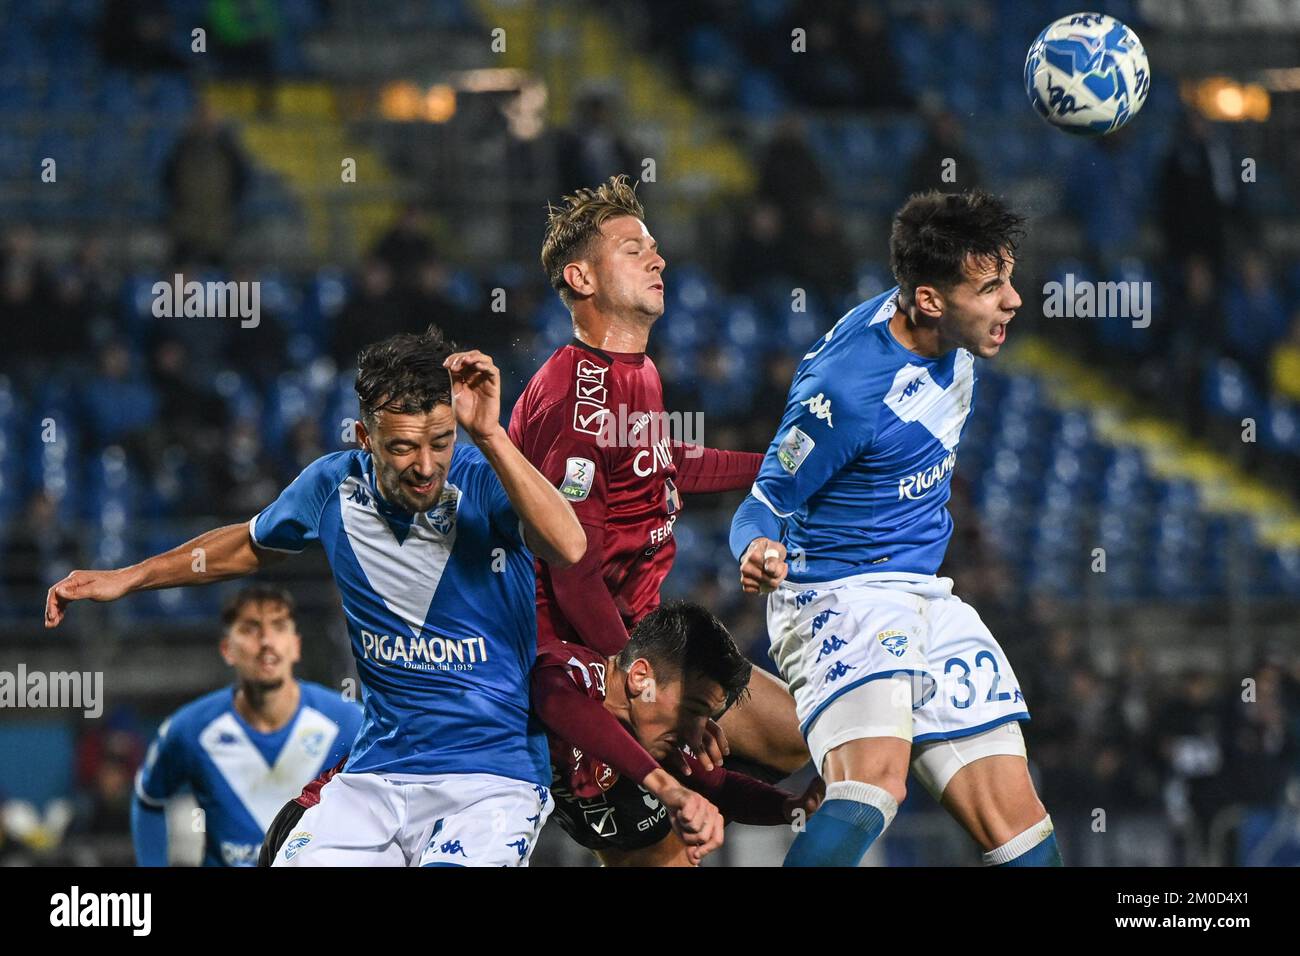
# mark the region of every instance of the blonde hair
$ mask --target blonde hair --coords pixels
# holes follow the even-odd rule
[[[614,217],[628,216],[644,220],[644,210],[628,177],[619,173],[593,189],[582,188],[563,198],[559,207],[548,203],[546,230],[541,253],[541,261],[549,282],[567,306],[572,306],[572,290],[564,277],[565,266],[576,259],[583,258],[590,253],[591,243],[600,236],[603,224]]]

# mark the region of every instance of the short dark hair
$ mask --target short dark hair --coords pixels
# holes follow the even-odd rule
[[[618,667],[626,671],[637,658],[647,659],[661,679],[670,680],[686,675],[703,676],[718,683],[726,695],[726,706],[730,707],[746,695],[753,665],[740,651],[725,626],[708,610],[697,604],[686,602],[674,602],[657,607],[638,623],[629,636],[629,640],[617,658]]]
[[[1006,252],[1015,250],[1025,231],[1025,218],[1014,212],[998,198],[982,190],[946,194],[932,190],[912,195],[894,216],[890,238],[891,267],[905,302],[919,285],[934,285],[942,289],[949,289],[963,281],[966,257],[995,260],[1000,271],[1004,265]]]
[[[295,617],[295,602],[291,594],[286,589],[273,585],[262,583],[255,583],[246,586],[227,599],[223,606],[220,619],[224,628],[230,628],[235,622],[244,608],[250,604],[270,602],[283,605],[287,610],[291,619]]]
[[[565,265],[589,255],[592,242],[600,236],[603,224],[610,219],[628,215],[644,221],[644,210],[633,185],[625,174],[617,174],[595,188],[579,188],[571,195],[564,196],[559,206],[549,205],[541,261],[549,282],[566,306],[572,307],[573,291],[564,277]]]
[[[451,404],[450,377],[442,362],[458,348],[432,323],[423,333],[400,333],[366,346],[359,354],[355,389],[359,399],[362,420],[373,425],[374,415],[382,409],[405,415],[431,411],[438,404]]]

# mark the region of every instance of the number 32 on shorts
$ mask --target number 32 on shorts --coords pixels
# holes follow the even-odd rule
[[[974,669],[961,657],[953,657],[946,661],[944,667],[945,688],[950,692],[950,701],[953,707],[960,710],[968,708],[975,702],[979,692],[975,682],[971,678]],[[990,651],[982,650],[975,655],[974,666],[977,681],[988,684],[988,690],[982,702],[989,703],[1008,701],[1015,697],[1022,699],[1019,691],[999,691],[1001,679],[996,658]]]

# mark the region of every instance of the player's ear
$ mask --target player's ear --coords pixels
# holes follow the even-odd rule
[[[371,452],[370,438],[370,434],[362,418],[358,418],[354,424],[354,435],[357,442],[367,452]]]
[[[912,297],[919,313],[929,319],[937,319],[943,314],[944,310],[943,294],[933,286],[923,285],[916,288]]]
[[[651,664],[644,658],[637,658],[630,666],[627,671],[627,687],[629,699],[641,697],[647,689],[654,686],[654,673]]]
[[[591,280],[590,269],[585,261],[575,261],[567,264],[563,271],[563,277],[574,293],[585,296],[594,293],[594,286]]]
[[[223,635],[219,643],[219,650],[224,662],[228,666],[233,666],[233,662],[230,651],[230,641],[228,633]]]

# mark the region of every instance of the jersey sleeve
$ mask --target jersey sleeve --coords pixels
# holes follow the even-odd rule
[[[189,782],[189,773],[183,741],[174,716],[163,723],[147,751],[146,758],[136,777],[135,796],[149,808],[160,809],[165,805],[166,801],[187,787]]]
[[[522,446],[531,463],[554,485],[571,505],[581,524],[604,529],[606,521],[608,468],[604,452],[599,443],[598,436],[584,431],[582,427],[595,428],[599,423],[584,422],[575,406],[561,402],[542,413],[528,427],[534,432]]]
[[[325,456],[308,465],[278,497],[250,521],[250,533],[254,544],[259,548],[294,553],[301,552],[309,543],[318,539],[320,518],[326,502],[342,480],[346,469],[346,458],[353,453],[345,451]]]
[[[521,519],[511,503],[500,479],[491,465],[477,448],[471,445],[463,451],[458,449],[457,454],[463,460],[463,469],[459,471],[456,481],[463,491],[471,495],[476,502],[480,503],[494,529],[516,547],[526,547]]]
[[[867,448],[873,439],[879,403],[870,401],[864,390],[842,382],[832,382],[824,372],[797,376],[790,392],[781,424],[765,455],[751,493],[778,517],[783,519],[795,513],[832,477]]]

